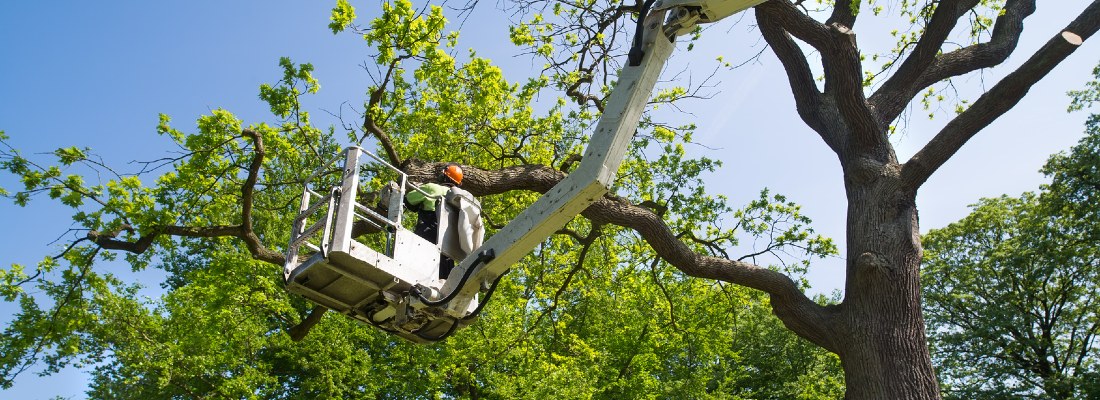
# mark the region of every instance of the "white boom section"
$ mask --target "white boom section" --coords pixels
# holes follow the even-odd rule
[[[473,255],[463,260],[450,274],[441,292],[448,293],[458,289],[460,293],[447,305],[447,312],[461,317],[482,285],[495,279],[607,192],[623,159],[636,130],[638,122],[663,67],[674,48],[674,43],[662,34],[659,27],[644,39],[650,41],[640,65],[624,67],[603,114],[588,145],[579,167],[491,237]],[[461,289],[455,287],[473,264],[478,251],[492,248],[496,253],[495,259],[477,267]],[[654,15],[659,26],[661,15]]]
[[[702,23],[712,23],[760,4],[767,0],[713,0],[709,1],[703,0],[659,0],[653,4],[653,11],[667,10],[678,7],[682,10],[674,17],[671,25],[687,26]],[[684,13],[697,13],[699,17],[687,23],[679,20],[684,18]],[[666,31],[678,34],[667,27]]]

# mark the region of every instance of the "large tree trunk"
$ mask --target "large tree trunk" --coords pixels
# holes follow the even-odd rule
[[[900,168],[890,154],[886,163],[871,162],[866,159],[851,164],[846,168],[848,205],[847,266],[846,296],[838,323],[843,334],[837,349],[845,370],[848,399],[939,399],[939,391],[928,350],[922,313],[919,272],[921,251],[915,193],[905,193],[900,178]]]
[[[849,399],[937,399],[939,392],[928,352],[922,315],[919,277],[921,253],[915,198],[917,189],[968,140],[1014,106],[1032,87],[1100,28],[1100,0],[1094,0],[1064,29],[1058,31],[1035,53],[944,126],[919,152],[900,165],[887,135],[888,127],[922,91],[944,80],[1001,64],[1014,52],[1023,31],[1023,20],[1035,11],[1036,0],[1007,0],[997,17],[988,41],[960,47],[946,42],[959,23],[981,3],[977,0],[947,0],[936,2],[911,50],[895,65],[896,69],[869,97],[864,82],[863,56],[856,45],[855,26],[863,1],[837,0],[827,21],[819,21],[799,7],[802,1],[774,0],[755,6],[760,31],[785,69],[800,116],[838,156],[844,169],[848,205],[846,298],[841,305],[821,311],[795,313],[782,303],[772,303],[777,315],[793,332],[840,355],[846,373]],[[825,83],[820,85],[801,45],[796,39],[820,53]]]

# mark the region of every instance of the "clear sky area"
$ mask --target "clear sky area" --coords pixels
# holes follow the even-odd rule
[[[372,79],[360,65],[368,61],[366,43],[353,34],[333,35],[327,26],[333,1],[271,1],[107,2],[9,2],[0,8],[0,128],[25,155],[48,152],[62,146],[88,147],[120,171],[135,171],[141,167],[127,162],[159,159],[173,149],[170,140],[155,133],[159,112],[170,115],[176,128],[193,132],[195,118],[223,107],[249,123],[276,121],[258,95],[259,85],[280,80],[279,57],[312,63],[322,91],[304,99],[319,126],[336,124],[338,114],[355,121]],[[723,160],[725,166],[708,180],[710,192],[726,194],[736,206],[755,198],[764,186],[802,205],[818,232],[834,238],[843,249],[846,206],[839,163],[822,141],[798,118],[782,66],[768,50],[759,59],[735,69],[720,69],[713,79],[712,99],[685,102],[678,117],[698,123],[693,153]],[[1083,87],[1100,58],[1100,43],[1087,43],[1032,89],[1020,104],[973,139],[924,185],[918,197],[922,231],[941,227],[968,214],[967,206],[982,198],[1035,190],[1045,181],[1037,171],[1050,154],[1071,147],[1082,135],[1086,112],[1068,114],[1066,91]],[[0,204],[0,218],[7,223],[0,246],[0,263],[34,265],[46,255],[57,254],[70,238],[70,212],[41,197],[23,209],[6,201]],[[663,77],[705,77],[718,66],[716,55],[737,63],[758,53],[764,47],[750,12],[707,30],[692,52],[682,51],[673,57]],[[507,41],[509,13],[494,12],[495,2],[485,2],[462,26],[459,49],[471,48],[500,65],[509,79],[519,80],[542,69]],[[1046,1],[1028,21],[1022,42],[1005,66],[957,80],[962,97],[972,99],[1033,53],[1085,7],[1087,0]],[[0,399],[84,398],[85,376],[73,367],[51,377],[36,377],[41,368],[25,372],[12,389],[0,392]],[[894,139],[902,161],[912,155],[953,116],[954,105],[945,105],[932,121],[917,104]],[[844,259],[838,257],[813,263],[809,277],[815,293],[826,293],[843,288]],[[889,25],[861,21],[856,30],[864,55],[893,48]],[[362,25],[378,13],[380,2],[354,1]],[[15,191],[21,187],[12,176],[0,174],[0,187]],[[0,304],[0,321],[6,325],[15,309],[11,304]],[[157,288],[153,271],[131,275]],[[129,269],[120,263],[103,268]]]

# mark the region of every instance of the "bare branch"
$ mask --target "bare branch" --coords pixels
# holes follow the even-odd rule
[[[512,340],[512,345],[505,347],[510,347],[529,336],[540,324],[542,320],[557,309],[561,297],[569,287],[576,274],[582,270],[591,247],[602,234],[602,228],[598,225],[593,225],[590,230],[587,236],[580,238],[574,238],[582,246],[576,262],[567,274],[565,279],[556,291],[551,300],[551,304],[540,313],[538,317],[518,336]],[[541,282],[541,277],[536,280]]]
[[[679,330],[677,324],[677,320],[674,303],[669,292],[663,283],[659,278],[656,268],[658,266],[661,259],[660,257],[655,257],[649,266],[649,271],[654,283],[661,291],[668,305],[668,311],[670,323],[674,330]]]
[[[39,356],[46,347],[57,340],[57,332],[59,316],[63,309],[78,296],[78,292],[82,290],[88,273],[92,264],[91,260],[95,258],[99,251],[98,249],[94,249],[81,265],[76,265],[79,269],[79,273],[68,286],[65,292],[65,296],[56,303],[47,321],[50,322],[45,333],[34,338],[36,345],[30,356],[24,357],[24,361],[17,367],[13,367],[4,371],[7,376],[2,379],[10,381],[35,364],[38,360]],[[15,372],[10,372],[13,368]]]
[[[918,188],[974,135],[1017,104],[1034,84],[1044,77],[1055,67],[1080,47],[1083,42],[1100,28],[1100,0],[1094,0],[1084,11],[1061,32],[1055,35],[1018,68],[999,82],[989,91],[976,100],[972,107],[962,113],[950,122],[930,141],[903,166],[902,178],[908,189],[914,191]]]
[[[242,205],[242,223],[238,225],[227,225],[203,227],[181,226],[172,225],[152,227],[135,241],[129,241],[116,239],[120,231],[103,233],[91,230],[87,235],[87,239],[95,243],[102,249],[127,251],[136,254],[144,253],[157,238],[162,235],[186,237],[235,237],[243,241],[254,258],[277,265],[283,265],[285,259],[283,255],[265,247],[253,230],[252,221],[253,196],[256,183],[265,153],[262,137],[256,132],[250,129],[245,129],[241,133],[254,141],[253,156],[248,168],[248,176],[241,187]],[[133,228],[127,225],[122,228],[133,232]]]
[[[402,61],[412,56],[404,55],[391,61],[385,75],[382,80],[371,93],[364,114],[363,128],[369,133],[375,136],[381,146],[386,153],[389,160],[392,165],[400,165],[402,161],[396,150],[390,137],[378,124],[373,118],[372,109],[380,105],[387,86],[399,64]],[[358,141],[361,142],[367,137],[365,136]]]
[[[777,7],[772,7],[769,2],[755,8],[757,20],[764,38],[784,66],[794,97],[797,111],[804,122],[821,135],[824,141],[836,152],[842,151],[843,147],[838,137],[832,136],[834,131],[826,128],[819,110],[822,105],[821,93],[818,89],[805,55],[797,44],[783,28],[781,24],[777,19],[782,15],[782,11]]]

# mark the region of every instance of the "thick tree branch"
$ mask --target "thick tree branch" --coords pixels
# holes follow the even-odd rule
[[[874,158],[884,162],[890,157],[882,122],[875,116],[863,92],[862,66],[854,32],[849,27],[840,22],[824,25],[798,10],[794,4],[784,0],[774,0],[757,6],[758,12],[766,13],[768,19],[795,37],[809,44],[821,53],[825,76],[825,95],[833,100],[851,137],[840,139],[827,139],[831,146],[843,142],[847,145],[843,152],[873,153]]]
[[[832,338],[830,314],[827,309],[815,303],[803,294],[795,282],[782,273],[748,263],[698,254],[677,238],[662,218],[645,207],[632,204],[624,198],[606,195],[581,214],[595,224],[612,224],[632,229],[639,233],[659,256],[678,269],[692,276],[729,282],[764,291],[771,295],[773,310],[787,326],[802,336],[827,349],[837,350]],[[504,193],[513,190],[527,190],[545,193],[566,175],[548,166],[525,165],[490,171],[464,166],[463,188],[478,196]],[[442,164],[410,160],[403,168],[412,180],[430,179]]]
[[[836,0],[833,7],[833,11],[826,23],[828,25],[838,24],[849,27],[854,27],[858,11],[862,4],[862,0],[856,0],[854,5],[853,4],[852,0]],[[853,5],[856,8],[853,11]]]
[[[799,46],[781,26],[777,19],[781,13],[778,7],[768,6],[755,7],[756,15],[759,26],[764,38],[784,66],[794,97],[797,111],[804,122],[822,136],[823,140],[836,152],[840,152],[843,148],[840,138],[833,136],[835,131],[827,128],[820,113],[822,104],[821,93],[818,89],[806,57]]]
[[[241,188],[241,195],[242,209],[241,213],[242,221],[242,228],[247,232],[253,232],[252,216],[252,212],[254,201],[254,189],[258,179],[259,171],[266,153],[265,147],[262,138],[258,133],[251,129],[243,129],[242,134],[252,139],[254,144],[253,157],[248,168],[248,174]]]
[[[509,167],[498,170],[485,170],[461,164],[464,173],[463,177],[462,188],[477,196],[483,196],[503,193],[514,190],[526,190],[544,193],[560,181],[565,178],[566,174],[553,168],[540,165],[524,165]],[[444,167],[444,163],[428,162],[416,159],[409,159],[400,167],[412,182],[430,182],[436,179],[439,171]]]
[[[944,79],[980,69],[996,66],[1005,60],[1016,47],[1024,28],[1024,19],[1035,12],[1035,0],[1009,0],[1006,4],[1002,15],[997,18],[989,42],[976,44],[941,55],[919,79],[918,83],[924,87]]]
[[[1058,64],[1079,48],[1082,43],[1100,28],[1100,0],[1094,0],[1084,11],[1061,32],[1053,37],[1018,68],[999,82],[988,92],[983,95],[967,110],[948,123],[939,133],[904,165],[902,172],[902,179],[908,188],[915,191],[941,166],[965,144],[974,135],[1017,104],[1033,85],[1049,73]]]
[[[110,233],[89,232],[87,238],[103,249],[124,251],[136,254],[144,253],[156,239],[162,235],[183,237],[200,238],[233,237],[243,240],[254,258],[263,261],[282,266],[285,260],[284,255],[265,248],[254,233],[246,232],[242,225],[222,225],[220,226],[199,227],[183,226],[162,226],[152,228],[150,232],[143,235],[135,241],[129,241],[118,239]]]
[[[822,51],[822,61],[825,77],[825,93],[836,99],[836,107],[845,120],[851,136],[847,141],[849,154],[871,154],[876,160],[884,162],[889,161],[888,140],[884,129],[885,123],[876,117],[864,93],[862,64],[854,32],[851,28],[838,23],[830,24],[829,35],[832,45]]]
[[[1005,13],[997,18],[991,38],[988,42],[976,44],[947,53],[937,55],[955,23],[978,0],[962,0],[960,4],[948,9],[951,4],[941,5],[937,11],[913,53],[905,60],[899,69],[871,98],[871,102],[883,121],[888,123],[896,119],[914,97],[925,88],[943,80],[984,68],[989,68],[1003,63],[1016,47],[1023,30],[1024,19],[1035,11],[1035,0],[1010,0],[1005,7]]]
[[[830,323],[826,309],[815,303],[805,296],[794,281],[782,273],[744,262],[697,254],[677,238],[662,219],[649,210],[631,204],[625,199],[606,195],[581,214],[595,223],[607,223],[634,229],[664,259],[678,269],[691,276],[728,282],[764,291],[770,295],[774,311],[787,326],[800,335],[829,350],[837,350],[830,333]]]
[[[305,338],[305,337],[316,324],[320,322],[323,316],[329,308],[317,304],[311,311],[309,315],[298,324],[288,329],[287,332],[292,341],[298,342]]]
[[[829,27],[817,21],[797,9],[795,5],[786,0],[773,0],[761,4],[755,7],[757,13],[766,12],[770,19],[797,38],[809,44],[816,49],[820,51],[829,47]]]

